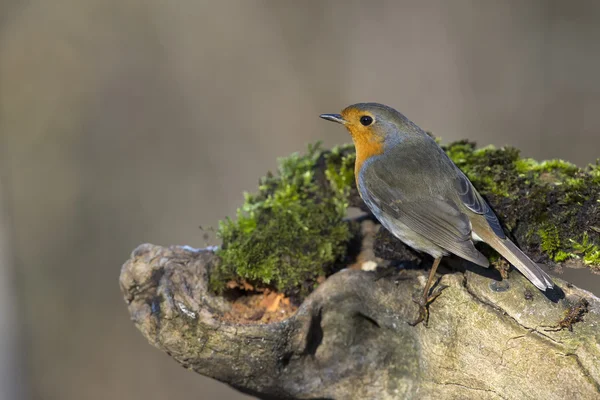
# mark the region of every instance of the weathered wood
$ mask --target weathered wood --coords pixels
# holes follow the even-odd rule
[[[169,354],[185,367],[227,383],[240,390],[267,399],[395,399],[399,398],[492,399],[600,399],[600,300],[590,293],[556,279],[560,288],[545,296],[516,272],[500,284],[493,271],[474,267],[456,271],[445,270],[438,287],[447,286],[430,306],[429,325],[409,326],[419,310],[412,299],[423,287],[427,271],[415,269],[381,269],[374,272],[343,270],[331,276],[308,297],[293,316],[281,322],[266,324],[234,324],[221,318],[231,305],[223,298],[214,296],[207,289],[207,281],[215,256],[208,250],[195,251],[175,246],[168,248],[146,244],[138,247],[122,268],[120,283],[133,321],[150,343]]]

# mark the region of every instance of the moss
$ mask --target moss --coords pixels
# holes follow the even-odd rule
[[[353,179],[353,155],[347,146],[335,149],[330,152],[323,151],[317,146],[310,146],[307,155],[294,154],[279,160],[279,172],[277,176],[270,174],[260,180],[258,194],[245,194],[245,202],[238,211],[236,220],[226,219],[220,222],[218,235],[224,243],[218,253],[221,261],[211,274],[211,288],[217,291],[223,290],[228,280],[245,280],[257,286],[270,286],[287,293],[294,292],[324,273],[324,269],[345,255],[347,242],[351,239],[351,228],[343,220],[346,211],[349,182]],[[317,166],[324,162],[326,167],[324,181],[320,176]]]
[[[589,173],[591,177],[592,182],[597,185],[600,185],[600,159],[597,159],[595,163],[596,164],[590,164],[588,167]]]
[[[352,145],[335,146],[329,153],[326,153],[326,164],[325,174],[333,189],[343,198],[347,196],[355,179],[354,174],[354,165],[356,157]]]
[[[346,256],[353,233],[351,227],[343,219],[348,206],[365,207],[356,191],[353,168],[355,157],[353,145],[343,145],[326,152],[313,145],[305,155],[294,154],[280,160],[278,175],[269,174],[260,180],[258,192],[247,195],[235,221],[228,218],[220,223],[218,233],[224,242],[219,252],[222,261],[210,276],[213,289],[222,290],[228,280],[246,280],[256,285],[267,285],[286,292],[297,292],[313,286],[317,276],[327,274],[335,262]],[[583,169],[562,160],[537,161],[529,158],[521,158],[518,150],[510,147],[498,148],[491,146],[477,149],[473,142],[459,141],[442,146],[449,156],[465,173],[490,204],[502,222],[507,232],[520,247],[536,261],[550,263],[578,259],[590,266],[600,268],[600,161]],[[405,251],[405,246],[394,246],[383,234],[377,236],[374,251],[383,258],[401,260],[415,257],[414,253]],[[494,253],[488,248],[486,254],[494,259]]]
[[[572,244],[573,251],[574,257],[581,258],[586,265],[590,265],[600,267],[600,247],[596,244],[591,241],[589,236],[587,232],[584,232],[581,242],[577,242],[573,240],[570,240]]]
[[[488,192],[498,196],[506,197],[510,196],[511,181],[507,179],[506,172],[514,168],[514,164],[518,159],[518,151],[512,148],[500,149],[490,146],[480,149],[475,149],[475,143],[467,141],[459,141],[443,147],[449,156],[455,163],[467,176],[476,187],[483,192]]]
[[[577,166],[569,162],[558,159],[538,162],[530,158],[520,158],[515,163],[515,167],[517,172],[524,175],[532,173],[538,175],[544,173],[557,173],[564,177],[572,177],[580,170]]]
[[[561,250],[557,250],[559,251],[556,251],[553,258],[554,260],[555,261],[560,263],[565,261],[571,258],[571,254],[568,253],[568,252]]]
[[[561,244],[557,226],[546,226],[538,229],[538,234],[541,240],[540,247],[543,251],[554,257],[559,250],[560,252]]]
[[[498,148],[490,146],[477,149],[474,143],[467,141],[459,141],[443,146],[449,156],[465,173],[484,197],[488,200],[506,227],[518,244],[539,262],[563,262],[572,258],[579,258],[588,265],[600,265],[600,260],[596,251],[600,243],[600,231],[595,231],[594,227],[600,226],[600,160],[584,169],[563,160],[549,160],[539,162],[533,159],[520,157],[518,150],[510,147]],[[590,236],[585,236],[588,230]]]

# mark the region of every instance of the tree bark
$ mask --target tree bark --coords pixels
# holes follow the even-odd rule
[[[371,272],[347,269],[332,275],[306,298],[294,315],[280,322],[243,324],[228,322],[222,316],[232,308],[227,299],[213,294],[207,289],[207,279],[217,258],[212,251],[173,246],[169,248],[145,244],[137,248],[122,268],[120,282],[133,322],[152,345],[166,352],[186,368],[224,382],[244,392],[265,399],[395,399],[399,398],[490,399],[600,399],[600,301],[592,294],[555,278],[559,288],[546,294],[536,290],[519,272],[512,272],[509,279],[500,281],[495,271],[465,265],[457,260],[449,259],[457,268],[443,270],[437,287],[441,294],[431,303],[428,325],[411,326],[419,311],[413,299],[423,288],[427,271],[408,268],[381,268]]]

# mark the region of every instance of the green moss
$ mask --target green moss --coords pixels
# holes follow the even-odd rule
[[[569,162],[557,159],[538,162],[530,158],[520,158],[515,163],[515,167],[517,172],[524,175],[532,173],[538,174],[545,173],[553,173],[571,177],[575,175],[580,170],[577,166]]]
[[[222,262],[211,272],[211,287],[218,291],[223,290],[228,280],[244,280],[259,286],[271,286],[281,291],[292,292],[305,285],[324,273],[324,269],[346,254],[346,245],[352,235],[348,223],[343,222],[347,206],[348,184],[353,178],[352,168],[353,160],[348,148],[339,148],[331,152],[324,152],[317,146],[309,146],[308,154],[303,155],[295,154],[279,160],[279,172],[277,176],[270,174],[260,180],[258,194],[245,194],[245,202],[237,214],[237,220],[226,219],[219,224],[218,235],[224,243],[218,253]],[[324,160],[326,164],[325,182],[320,182],[317,167]]]
[[[587,232],[584,232],[581,242],[577,242],[573,240],[571,240],[573,251],[575,257],[581,258],[586,265],[600,266],[600,247],[596,244],[591,241],[589,236]]]
[[[524,249],[541,261],[563,262],[571,258],[580,257],[583,262],[592,265],[600,265],[600,260],[594,250],[600,245],[600,232],[594,232],[594,236],[583,237],[583,232],[598,224],[600,209],[600,160],[584,170],[564,160],[537,161],[530,158],[520,158],[518,150],[511,148],[497,148],[489,146],[477,150],[474,143],[466,141],[460,141],[443,146],[447,153],[469,178],[482,195],[487,198],[504,224],[513,234]],[[576,248],[580,243],[586,250],[581,247]],[[579,257],[576,252],[582,253]]]
[[[596,164],[591,164],[588,166],[589,172],[591,176],[594,183],[600,185],[600,159],[597,159],[595,163]]]
[[[538,234],[541,240],[540,247],[542,250],[552,257],[554,257],[559,250],[560,252],[561,244],[558,229],[556,226],[546,226],[538,229]]]
[[[554,261],[559,262],[559,263],[567,261],[570,257],[571,259],[571,254],[565,251],[561,250],[560,250],[556,252],[555,251],[554,258],[553,256]]]
[[[538,163],[538,162],[533,159],[529,158],[521,158],[515,161],[515,168],[517,173],[524,176],[537,167]]]
[[[348,244],[353,234],[350,226],[343,219],[349,203],[356,207],[362,204],[354,185],[354,168],[355,154],[353,145],[343,145],[326,152],[313,145],[305,155],[295,154],[280,160],[278,175],[269,174],[260,180],[258,191],[252,194],[246,194],[244,204],[238,211],[236,220],[226,219],[220,223],[218,233],[224,242],[219,252],[221,262],[211,274],[211,286],[216,290],[222,290],[228,280],[246,280],[256,285],[267,285],[286,292],[295,292],[312,287],[316,277],[327,273],[334,262],[346,256]],[[491,146],[478,149],[473,142],[459,141],[442,146],[450,157],[465,173],[490,204],[511,236],[523,250],[538,262],[562,262],[572,259],[579,259],[586,264],[600,267],[600,161],[584,169],[562,160],[536,161],[529,158],[521,158],[518,150],[510,147],[498,148]]]
[[[540,238],[540,249],[548,255],[553,261],[561,263],[573,257],[574,254],[562,249],[570,249],[569,245],[562,245],[559,232],[558,226],[544,226],[539,228],[537,232]]]
[[[354,165],[356,157],[353,151],[353,145],[344,145],[334,147],[330,152],[326,154],[326,165],[325,174],[332,187],[337,193],[343,197],[347,196],[354,180]]]
[[[449,156],[479,190],[483,192],[488,192],[498,196],[509,197],[510,193],[511,182],[506,179],[506,172],[514,168],[514,162],[518,160],[518,150],[510,148],[498,149],[493,146],[490,146],[479,149],[475,149],[475,143],[466,141],[459,141],[443,147]]]

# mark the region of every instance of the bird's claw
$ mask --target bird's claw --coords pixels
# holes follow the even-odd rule
[[[420,296],[417,298],[413,298],[413,302],[419,305],[419,314],[417,318],[413,321],[408,324],[415,327],[417,325],[422,322],[426,328],[428,326],[429,312],[429,306],[436,298],[440,296],[442,292],[448,285],[437,285],[434,290],[432,294],[426,297]]]

